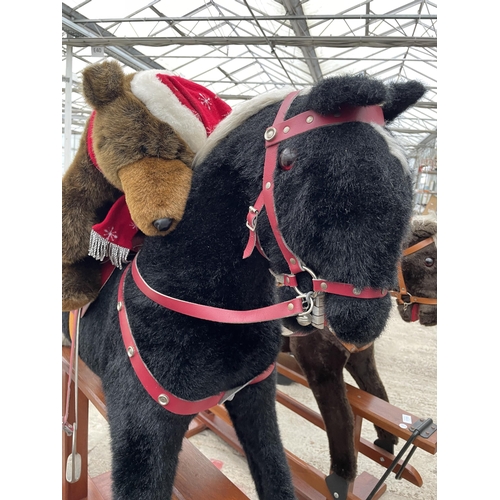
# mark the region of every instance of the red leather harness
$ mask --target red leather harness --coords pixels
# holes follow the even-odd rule
[[[148,369],[143,360],[140,354],[129,324],[124,299],[124,283],[125,277],[130,267],[129,265],[122,275],[119,286],[118,293],[118,302],[117,306],[122,337],[129,357],[132,365],[139,379],[146,390],[152,398],[171,412],[180,415],[189,415],[198,413],[223,402],[232,399],[237,392],[247,385],[253,384],[261,381],[268,377],[274,369],[274,362],[261,374],[242,386],[204,399],[194,401],[190,401],[177,397],[162,387]],[[132,265],[132,269],[137,269],[134,258]]]
[[[247,219],[247,226],[249,230],[249,239],[242,258],[248,258],[256,247],[265,255],[260,245],[256,231],[257,216],[265,205],[273,233],[292,273],[276,276],[285,285],[297,288],[297,280],[295,273],[306,271],[312,275],[313,290],[305,295],[301,293],[294,299],[254,310],[230,310],[193,303],[162,294],[151,288],[142,277],[137,266],[137,255],[122,275],[118,292],[118,302],[117,306],[123,341],[133,367],[142,384],[150,395],[170,412],[185,415],[195,414],[232,398],[234,394],[247,385],[264,380],[274,370],[274,363],[261,374],[242,386],[198,401],[187,401],[175,396],[161,387],[142,360],[130,327],[125,306],[124,281],[129,269],[136,285],[149,299],[173,311],[196,318],[215,322],[236,324],[261,322],[305,314],[311,310],[313,304],[311,296],[320,293],[329,293],[364,299],[380,298],[387,294],[387,290],[378,290],[367,287],[361,289],[345,283],[331,282],[317,278],[286,245],[279,230],[274,206],[273,187],[273,176],[276,165],[278,146],[282,140],[318,127],[351,121],[371,122],[384,125],[383,113],[380,106],[356,107],[344,107],[339,114],[323,116],[309,110],[286,121],[284,117],[291,103],[299,92],[293,92],[285,98],[271,127],[265,131],[266,151],[263,179],[263,188],[254,205],[250,207]]]

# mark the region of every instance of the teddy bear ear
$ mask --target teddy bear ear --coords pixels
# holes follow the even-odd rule
[[[88,104],[96,110],[118,98],[124,91],[124,74],[119,64],[115,61],[105,61],[101,63],[91,65],[85,68],[82,73],[82,78],[83,94]]]

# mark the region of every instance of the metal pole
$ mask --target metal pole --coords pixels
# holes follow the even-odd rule
[[[71,136],[72,106],[72,53],[73,51],[71,46],[66,46],[66,71],[65,104],[65,115],[64,138],[64,171],[68,168],[72,160],[72,150],[71,146],[72,140]]]

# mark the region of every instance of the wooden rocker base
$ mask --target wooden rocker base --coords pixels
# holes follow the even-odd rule
[[[245,455],[224,406],[216,406],[198,415],[192,422],[184,439],[174,486],[173,500],[248,500],[247,496],[240,490],[187,439],[205,429],[210,429],[241,454]],[[109,472],[93,478],[88,477],[88,418],[89,400],[106,419],[107,417],[105,401],[99,378],[80,360],[79,365],[79,384],[77,449],[82,458],[81,477],[75,484],[67,482],[65,476],[67,458],[71,453],[72,439],[63,432],[62,500],[111,500],[111,476]],[[399,426],[402,413],[410,415],[415,422],[418,418],[346,383],[348,398],[354,414],[356,451],[361,453],[380,464],[391,464],[395,456],[360,437],[363,418],[405,440],[409,439],[411,432]],[[285,449],[298,500],[335,500],[327,487],[325,474],[305,462]],[[277,401],[320,428],[325,429],[322,416],[278,390]],[[379,479],[363,471],[349,487],[347,500],[365,500]],[[293,357],[282,353],[278,359],[278,372],[308,388],[307,381]],[[437,453],[437,431],[425,439],[419,436],[414,442],[415,446],[431,454]],[[65,407],[70,349],[62,347],[62,369],[63,414]],[[415,467],[407,465],[401,477],[419,487],[424,483]],[[373,500],[381,499],[387,487],[384,483],[374,496]],[[70,404],[69,422],[75,422],[74,410]],[[399,471],[402,460],[394,470],[394,474]],[[73,381],[70,387],[73,395],[75,389]]]

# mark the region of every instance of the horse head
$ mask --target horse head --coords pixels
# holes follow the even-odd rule
[[[406,242],[398,278],[399,283],[398,290],[393,293],[398,303],[398,311],[404,321],[409,322],[418,320],[423,326],[433,326],[437,324],[437,216],[433,213],[414,216],[411,222],[411,233]]]
[[[325,80],[294,100],[285,116],[286,120],[303,113],[306,120],[309,112],[313,112],[313,118],[339,116],[339,121],[305,131],[280,141],[273,180],[275,214],[283,241],[303,265],[296,275],[297,287],[278,287],[280,298],[289,299],[297,291],[306,294],[313,290],[315,278],[331,283],[345,285],[353,292],[345,294],[324,293],[324,302],[317,305],[324,310],[325,323],[341,341],[359,346],[372,342],[384,329],[391,307],[391,297],[387,292],[396,282],[396,267],[399,260],[404,239],[408,233],[412,207],[412,190],[410,172],[403,150],[385,126],[422,97],[426,89],[416,81],[386,86],[382,82],[363,76],[344,76]],[[259,238],[276,275],[289,273],[290,263],[276,244],[268,221],[259,228]],[[349,119],[357,110],[373,110],[375,119]],[[293,331],[297,329],[296,319],[287,318],[284,325]],[[375,298],[362,298],[364,289],[381,292],[367,295]],[[313,331],[310,325],[301,331]]]

